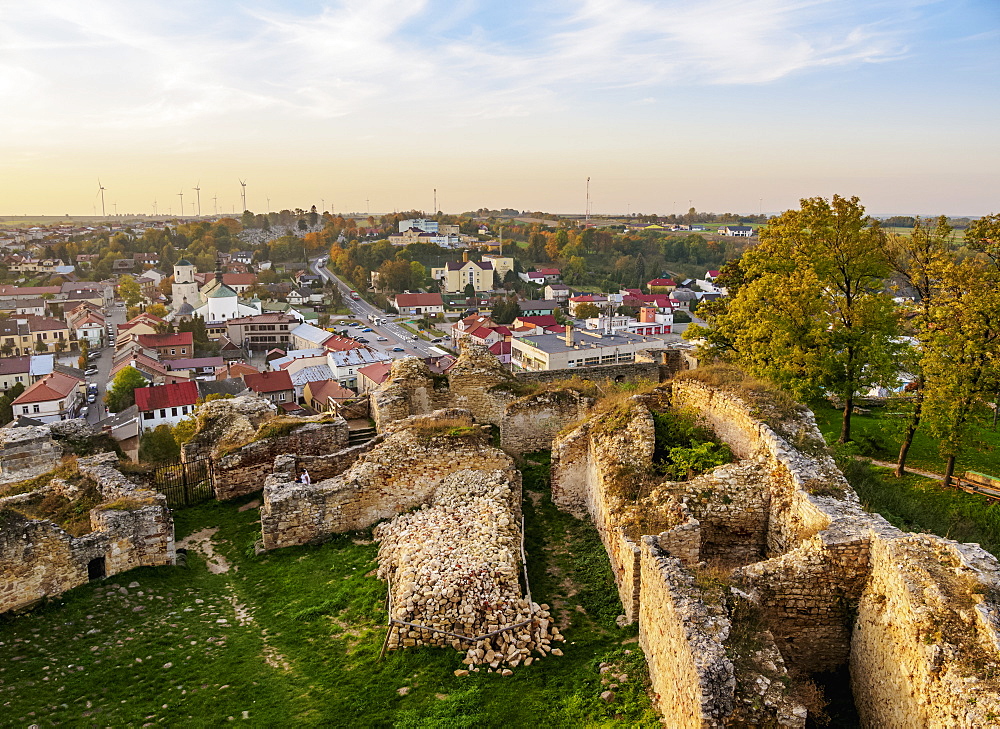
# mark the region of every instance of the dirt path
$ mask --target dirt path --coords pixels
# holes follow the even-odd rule
[[[230,570],[230,565],[225,558],[214,551],[212,540],[219,528],[206,528],[192,534],[177,542],[176,547],[200,552],[205,556],[208,570],[214,574],[224,574]]]
[[[927,478],[939,481],[943,481],[944,477],[943,475],[917,469],[907,466],[905,470],[909,473],[913,473]],[[863,460],[867,460],[874,465],[890,468],[895,470],[897,464],[870,458],[866,458]]]

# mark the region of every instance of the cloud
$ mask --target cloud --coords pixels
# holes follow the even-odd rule
[[[500,11],[490,3],[461,0],[455,2],[367,0],[279,5],[252,0],[227,6],[183,0],[170,4],[145,0],[38,0],[30,4],[0,0],[0,86],[7,98],[21,88],[27,98],[20,120],[0,118],[0,132],[16,135],[73,128],[98,135],[126,130],[156,132],[214,120],[246,125],[347,118],[361,133],[367,124],[390,121],[447,126],[487,117],[520,116],[558,109],[614,89],[644,89],[636,98],[650,98],[650,91],[705,85],[763,84],[828,67],[896,59],[906,52],[905,24],[884,22],[912,4],[911,0],[875,1],[859,11],[834,0],[577,0],[545,5],[513,2]]]

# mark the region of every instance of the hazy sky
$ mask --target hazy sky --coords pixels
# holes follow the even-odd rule
[[[671,212],[675,210],[778,211],[812,195],[857,194],[872,213],[977,214],[1000,211],[1000,0],[602,0],[523,2],[350,0],[330,3],[299,1],[0,0],[0,214],[92,214],[100,178],[106,189],[107,213],[118,212],[179,212],[181,190],[188,215],[200,181],[202,212],[239,210],[239,178],[246,178],[249,209],[320,206],[343,211],[431,209],[436,187],[440,209],[454,213],[482,206],[583,212],[588,175],[594,212]]]

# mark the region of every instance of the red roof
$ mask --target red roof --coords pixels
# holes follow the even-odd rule
[[[196,383],[191,381],[139,388],[135,388],[135,401],[139,410],[144,412],[171,407],[176,407],[196,404],[198,397],[198,391]]]
[[[439,306],[443,307],[443,301],[440,293],[420,293],[416,294],[397,294],[395,298],[397,308],[402,307],[420,307]]]
[[[649,281],[647,285],[650,287],[658,286],[676,286],[675,280],[669,279],[658,278]]]
[[[556,268],[540,268],[542,269],[537,269],[537,273],[541,273],[541,274],[549,276],[554,275],[560,275],[560,269]]]
[[[475,338],[484,340],[490,337],[495,332],[502,337],[503,335],[498,332],[494,329],[491,329],[487,327],[481,326],[467,333],[468,336]]]
[[[244,383],[251,389],[258,393],[265,393],[285,391],[294,389],[290,374],[285,370],[278,370],[244,375]]]
[[[358,372],[366,376],[370,380],[376,384],[380,384],[388,378],[391,368],[391,362],[382,362],[359,368]]]
[[[239,362],[235,362],[221,367],[217,367],[215,371],[216,375],[216,380],[220,380],[243,377],[249,374],[259,374],[259,370],[248,364]]]
[[[173,334],[144,334],[138,336],[138,341],[141,346],[149,348],[156,348],[176,346],[184,346],[193,347],[193,334],[190,332],[182,332]]]
[[[144,323],[155,327],[156,324],[165,323],[165,320],[146,312],[142,312],[125,323],[118,325],[119,331],[124,331],[140,323]]]
[[[490,352],[498,356],[511,354],[511,343],[506,341],[500,341],[495,343],[488,348]]]
[[[59,372],[54,372],[31,385],[19,396],[13,401],[13,405],[42,402],[61,399],[70,394],[84,380]]]
[[[539,316],[519,316],[515,319],[515,323],[528,324],[543,327],[556,325],[557,323],[555,316],[551,315],[543,315]]]
[[[707,272],[709,276],[713,277],[713,278],[718,276],[720,272],[717,270],[710,270]]]

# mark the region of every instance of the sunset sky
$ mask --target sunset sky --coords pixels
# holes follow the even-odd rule
[[[524,2],[350,0],[346,2],[75,0],[0,0],[0,215],[99,213],[98,177],[106,188],[107,212],[179,211],[181,191],[188,215],[200,181],[202,212],[240,210],[239,178],[246,178],[249,209],[321,206],[341,212],[431,209],[435,187],[442,211],[459,212],[483,206],[582,213],[590,175],[593,212],[736,211],[781,211],[810,195],[857,194],[871,213],[976,215],[1000,211],[1000,2],[996,0],[611,0]]]

